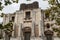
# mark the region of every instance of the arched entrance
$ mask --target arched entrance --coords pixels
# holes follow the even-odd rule
[[[31,32],[31,28],[29,27],[25,27],[24,29],[23,27],[23,32],[24,40],[30,40]]]

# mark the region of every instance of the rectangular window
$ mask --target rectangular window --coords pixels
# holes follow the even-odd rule
[[[30,11],[28,11],[27,13],[26,11],[25,17],[26,19],[30,19]]]
[[[14,22],[15,17],[13,15],[12,20]]]

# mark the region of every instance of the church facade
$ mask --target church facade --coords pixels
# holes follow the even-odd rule
[[[53,40],[54,39],[53,36],[54,32],[51,30],[49,28],[49,23],[47,26],[48,28],[45,28],[44,24],[45,26],[44,19],[44,13],[39,7],[38,2],[34,2],[30,4],[24,4],[24,3],[20,5],[20,10],[17,11],[13,14],[5,14],[3,18],[3,25],[7,24],[8,22],[13,21],[13,29],[14,31],[12,33],[12,38],[10,39],[15,40]]]

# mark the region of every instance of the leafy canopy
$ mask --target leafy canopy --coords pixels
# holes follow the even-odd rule
[[[2,2],[3,0],[0,0],[0,9],[1,11],[4,7],[1,5],[4,4],[6,6],[11,4],[14,3],[18,3],[20,1],[18,0],[4,0],[4,2],[3,4]],[[30,0],[25,0],[28,1],[32,1]]]
[[[48,1],[50,5],[50,12],[48,8],[47,11],[45,12],[46,14],[48,10],[48,14],[51,13],[52,10],[52,14],[54,11],[54,15],[56,12],[58,14],[56,18],[57,19],[53,19],[57,21],[56,22],[58,25],[59,27],[60,23],[60,1],[58,0],[48,0]],[[53,31],[57,32],[57,36],[60,37],[60,27],[58,28],[53,28],[52,27]],[[59,18],[58,19],[58,17],[59,17]]]
[[[4,0],[4,2],[3,4],[2,2],[3,0],[0,0],[0,9],[1,11],[4,7],[1,5],[4,4],[6,6],[11,4],[14,3],[18,3],[19,0]]]

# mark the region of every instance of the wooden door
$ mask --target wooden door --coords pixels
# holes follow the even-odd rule
[[[25,32],[24,35],[24,40],[30,40],[30,32]]]

